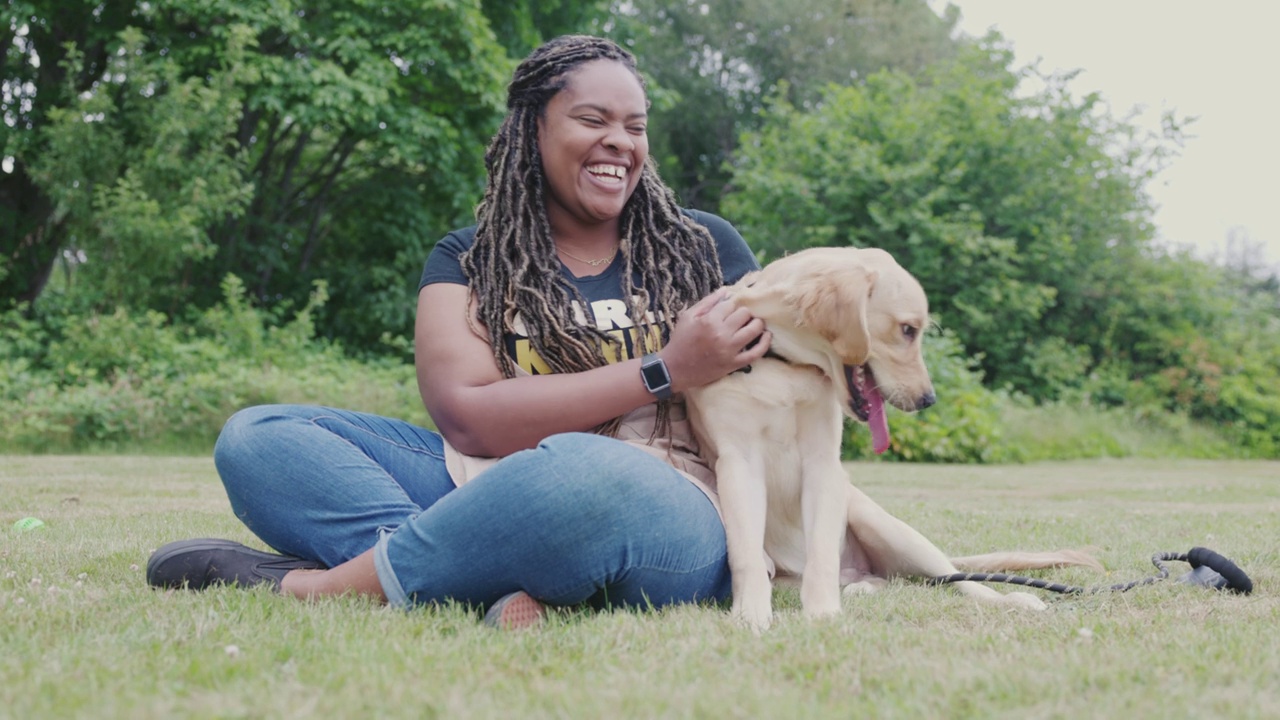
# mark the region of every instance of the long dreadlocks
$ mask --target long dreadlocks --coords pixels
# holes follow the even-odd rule
[[[562,277],[546,210],[546,184],[538,142],[538,125],[550,100],[566,86],[573,71],[594,59],[623,63],[645,87],[633,55],[609,40],[586,36],[562,36],[542,45],[518,65],[508,89],[508,114],[486,152],[487,187],[478,211],[474,246],[460,258],[474,294],[478,319],[485,327],[494,356],[505,377],[513,377],[516,370],[503,341],[518,313],[533,349],[554,372],[578,372],[605,365],[603,346],[618,341],[596,328],[589,307],[579,291]],[[677,312],[719,287],[723,280],[713,239],[707,230],[682,214],[673,193],[661,180],[651,159],[646,161],[639,182],[622,211],[620,248],[623,297],[628,299],[628,314],[637,331],[640,354],[657,350],[655,319],[674,321]],[[666,434],[669,421],[669,402],[660,405],[656,434]],[[574,317],[574,301],[588,315],[584,326]],[[617,432],[617,419],[597,429],[607,435]]]

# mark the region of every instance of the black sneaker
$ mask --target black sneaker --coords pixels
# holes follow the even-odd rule
[[[201,590],[216,584],[225,584],[248,588],[267,583],[278,592],[285,573],[295,569],[326,569],[324,565],[314,561],[255,550],[237,542],[220,539],[194,539],[169,543],[154,552],[148,561],[146,575],[148,584],[158,588],[183,588]]]

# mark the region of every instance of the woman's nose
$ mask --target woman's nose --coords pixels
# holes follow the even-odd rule
[[[626,153],[635,149],[635,142],[628,131],[624,128],[619,126],[611,126],[603,142],[606,147],[615,152]]]

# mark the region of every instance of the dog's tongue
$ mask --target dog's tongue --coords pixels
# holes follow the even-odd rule
[[[872,436],[874,453],[880,454],[886,451],[890,445],[890,435],[885,412],[883,399],[877,388],[868,379],[868,373],[861,373],[858,379],[859,389],[868,406],[868,426]]]

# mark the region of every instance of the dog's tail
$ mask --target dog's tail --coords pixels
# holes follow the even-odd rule
[[[990,573],[1012,570],[1025,570],[1079,566],[1089,567],[1101,571],[1105,570],[1102,564],[1087,551],[1079,550],[1060,550],[1062,551],[1040,552],[1010,551],[951,558],[951,562],[960,571]]]

